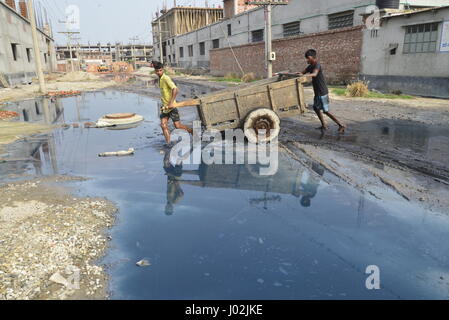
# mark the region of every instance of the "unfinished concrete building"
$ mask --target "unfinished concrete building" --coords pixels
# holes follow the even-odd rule
[[[14,0],[0,0],[0,77],[4,80],[0,82],[0,86],[11,85],[15,85],[24,82],[30,82],[32,78],[36,76],[32,35],[30,22],[27,7],[25,0],[16,1]],[[53,72],[56,68],[56,57],[53,37],[49,22],[38,17],[38,40],[44,72]]]
[[[129,44],[125,45],[118,43],[113,45],[109,43],[105,44],[98,43],[97,45],[70,45],[58,46],[56,51],[58,62],[58,71],[71,71],[71,59],[74,62],[75,70],[79,69],[78,64],[81,68],[89,64],[95,64],[99,65],[104,64],[109,65],[114,62],[124,61],[127,62],[151,62],[153,55],[153,46],[144,44]]]
[[[175,7],[168,10],[162,10],[161,15],[157,14],[156,18],[152,22],[153,38],[153,42],[155,45],[155,59],[170,63],[175,63],[177,59],[175,40],[176,36],[188,33],[199,29],[223,19],[223,8],[179,7]]]

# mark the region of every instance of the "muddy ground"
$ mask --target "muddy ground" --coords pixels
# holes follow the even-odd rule
[[[103,256],[108,240],[105,230],[113,225],[116,209],[113,204],[103,199],[73,197],[69,188],[61,186],[61,183],[80,180],[81,178],[59,176],[37,179],[25,182],[11,183],[0,187],[0,196],[2,203],[0,210],[0,300],[35,299],[106,299],[107,278],[104,269],[94,263]]]

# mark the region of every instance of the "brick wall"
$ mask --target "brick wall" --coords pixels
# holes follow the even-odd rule
[[[8,6],[14,9],[16,9],[16,4],[15,0],[7,0],[5,1]]]
[[[286,39],[273,40],[273,49],[276,53],[276,60],[273,64],[273,72],[286,71],[303,71],[307,65],[304,56],[305,52],[309,49],[312,48],[318,51],[318,57],[322,63],[325,74],[329,82],[338,83],[356,78],[360,71],[361,65],[360,60],[362,44],[362,27],[359,26],[293,37]],[[233,47],[234,52],[238,59],[245,73],[253,72],[259,77],[266,77],[266,69],[264,59],[264,42],[254,44],[250,44]],[[239,68],[229,47],[218,49],[210,50],[210,70],[213,75],[224,75],[228,73],[235,73],[240,74]]]
[[[19,4],[20,12],[22,16],[28,19],[28,9],[27,4],[25,0],[20,0]]]
[[[254,8],[259,7],[256,5],[249,5],[245,4],[245,0],[226,0],[223,2],[224,6],[224,18],[230,18],[236,15]],[[237,12],[234,11],[237,10]]]

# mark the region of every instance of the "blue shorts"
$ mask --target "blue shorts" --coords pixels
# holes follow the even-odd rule
[[[315,96],[314,99],[314,103],[313,108],[317,113],[319,110],[323,110],[325,112],[329,112],[329,96],[327,95],[323,96]]]

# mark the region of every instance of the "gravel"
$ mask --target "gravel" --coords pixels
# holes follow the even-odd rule
[[[85,198],[77,198],[70,194],[66,187],[62,187],[58,182],[77,179],[66,177],[53,177],[37,180],[8,184],[0,187],[0,196],[3,200],[0,209],[0,300],[57,299],[103,299],[107,297],[106,285],[107,277],[103,268],[95,264],[104,254],[108,241],[108,236],[105,231],[113,225],[116,209],[113,204],[103,199]]]

